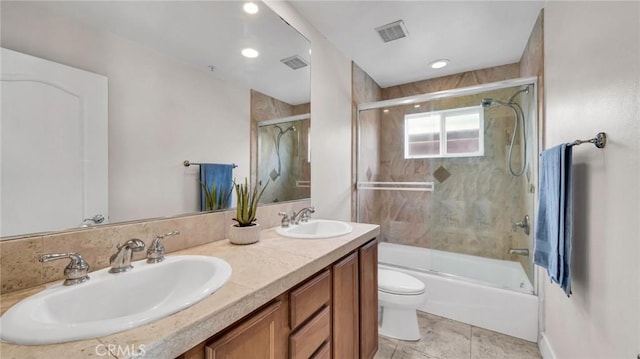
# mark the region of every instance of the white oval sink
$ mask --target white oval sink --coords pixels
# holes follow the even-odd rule
[[[231,266],[219,257],[195,256],[169,256],[162,262],[148,265],[145,260],[132,263],[134,268],[127,272],[115,274],[108,273],[109,268],[90,273],[90,281],[72,286],[56,285],[21,301],[9,309],[0,319],[1,340],[22,345],[51,344],[98,337],[115,333],[145,324],[173,314],[194,304],[214,292],[227,282],[231,274]]]
[[[279,227],[275,231],[282,236],[304,239],[315,239],[335,237],[350,233],[353,229],[351,225],[347,223],[338,221],[317,219],[315,220],[310,220],[306,223],[301,223],[297,225],[291,225],[287,228]]]

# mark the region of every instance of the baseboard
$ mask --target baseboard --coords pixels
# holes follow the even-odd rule
[[[538,345],[541,355],[543,359],[556,359],[556,356],[549,341],[547,335],[546,337],[545,333],[541,333],[541,336]]]

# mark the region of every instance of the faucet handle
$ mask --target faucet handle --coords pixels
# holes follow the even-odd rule
[[[286,228],[290,226],[290,221],[289,214],[285,212],[280,212],[277,214],[283,217],[281,221],[281,227]]]
[[[42,263],[60,259],[67,258],[71,260],[64,270],[65,280],[62,285],[68,286],[78,284],[85,282],[89,279],[88,273],[90,266],[79,253],[71,252],[70,253],[66,253],[44,254],[39,257],[39,261]]]
[[[162,262],[165,258],[164,253],[165,255],[165,250],[164,246],[161,242],[161,240],[168,236],[179,235],[180,233],[178,230],[170,232],[160,235],[156,236],[149,247],[147,251],[147,263],[157,263]]]

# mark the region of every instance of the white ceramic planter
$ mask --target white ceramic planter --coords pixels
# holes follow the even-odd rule
[[[235,225],[231,225],[229,232],[229,241],[234,244],[241,244],[241,245],[254,243],[260,241],[260,227],[257,223],[252,226],[243,227],[239,227]]]

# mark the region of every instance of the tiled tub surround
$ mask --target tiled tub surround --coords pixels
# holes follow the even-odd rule
[[[108,345],[121,348],[117,358],[131,357],[136,351],[143,349],[147,358],[174,358],[227,327],[305,279],[359,247],[379,234],[379,227],[375,225],[352,223],[353,232],[344,236],[326,239],[304,240],[280,237],[273,228],[261,231],[262,240],[255,244],[243,246],[232,245],[226,239],[178,251],[175,255],[206,255],[219,257],[229,262],[233,271],[230,280],[217,292],[183,311],[149,324],[104,337],[67,343],[41,346],[21,346],[0,342],[0,350],[3,358],[83,358],[100,356]],[[18,301],[45,288],[50,284],[26,290],[1,296],[3,313]],[[126,348],[135,348],[126,353]]]
[[[410,113],[473,106],[479,106],[481,98],[490,97],[506,100],[516,91],[515,87],[475,95],[444,99],[424,103],[417,109],[412,105],[391,107],[385,114],[381,109],[363,111],[368,112],[378,111],[382,119],[375,125],[367,120],[370,116],[361,114],[363,128],[361,132],[362,143],[367,145],[369,136],[379,138],[379,163],[375,168],[361,167],[360,177],[370,181],[434,181],[434,192],[377,191],[369,194],[360,209],[362,218],[366,218],[371,223],[380,223],[382,229],[381,240],[391,242],[500,259],[511,259],[507,250],[516,243],[527,242],[522,231],[513,232],[512,223],[532,211],[524,206],[525,189],[534,179],[530,176],[514,177],[507,171],[508,152],[513,126],[513,112],[504,106],[493,106],[485,110],[484,129],[485,136],[484,157],[404,159],[404,115]],[[517,135],[513,158],[516,170],[520,164],[520,142]],[[379,126],[379,131],[368,130]]]
[[[277,159],[275,159],[275,149],[269,148],[274,146],[274,137],[272,132],[262,138],[262,153],[258,153],[258,136],[263,136],[262,129],[257,126],[261,122],[298,115],[310,113],[310,104],[292,105],[251,89],[251,178],[255,179],[259,175],[259,179],[264,181],[269,179],[270,170],[277,167]],[[307,160],[308,143],[306,139],[309,132],[310,121],[302,121],[303,125],[296,125],[298,132],[284,134],[281,140],[281,157],[283,170],[289,171],[289,166],[294,173],[290,177],[284,174],[268,186],[260,202],[264,203],[270,203],[277,199],[281,201],[310,197],[310,187],[295,187],[295,179],[310,181],[310,164]],[[264,157],[265,153],[274,157],[274,161],[268,164],[267,168],[258,168],[258,157]],[[260,160],[261,164],[265,166],[265,161]],[[300,140],[296,143],[293,139],[298,139],[298,135]]]
[[[307,160],[308,156],[308,139],[310,124],[310,120],[299,120],[274,125],[270,125],[258,128],[259,148],[258,178],[263,184],[269,181],[261,199],[261,203],[273,203],[310,197],[310,186],[299,185],[298,181],[310,181],[310,164]],[[284,131],[294,125],[295,131],[289,130],[280,137],[279,153],[280,159],[280,175],[274,180],[270,175],[272,171],[278,171],[278,152],[276,148],[276,143],[279,133],[275,125]]]
[[[228,238],[228,228],[235,223],[232,219],[237,212],[233,209],[228,211],[183,216],[171,218],[150,220],[132,223],[98,226],[66,232],[0,241],[0,280],[1,284],[0,295],[58,280],[63,278],[63,270],[68,261],[56,261],[45,263],[38,262],[38,256],[45,253],[74,252],[80,253],[90,265],[92,271],[109,266],[109,257],[116,252],[116,245],[132,238],[142,239],[148,247],[155,236],[178,229],[182,234],[167,238],[163,243],[168,253]],[[269,228],[280,224],[280,217],[276,214],[281,211],[289,212],[310,206],[310,199],[267,205],[261,205],[258,210],[257,221],[263,228]],[[146,252],[134,253],[134,260],[143,259]]]

